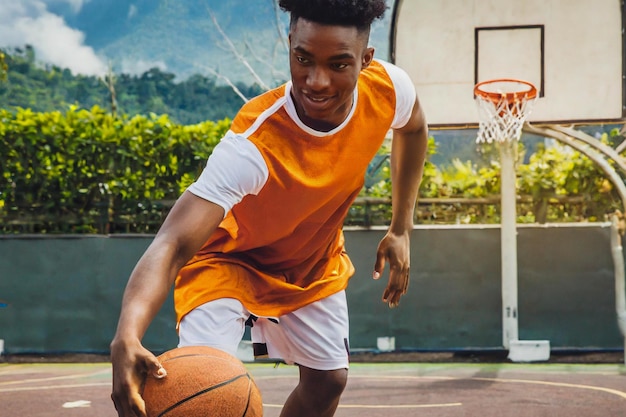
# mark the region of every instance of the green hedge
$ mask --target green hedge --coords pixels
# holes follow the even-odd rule
[[[38,113],[28,109],[0,110],[0,233],[155,233],[174,200],[201,172],[210,153],[229,127],[229,120],[184,126],[174,123],[166,116],[115,116],[98,107],[87,110],[71,107],[65,112]],[[538,146],[533,154],[524,159],[525,147],[520,143],[520,161],[518,165],[518,223],[604,221],[606,215],[622,208],[616,192],[600,170],[586,157],[556,143]],[[482,147],[483,164],[455,159],[443,167],[427,161],[415,221],[422,224],[479,223],[499,223],[499,165],[496,147]],[[368,171],[364,188],[345,221],[349,225],[389,224],[391,187],[388,149],[382,149]],[[618,129],[602,136],[602,141],[612,147],[621,139]],[[429,156],[436,154],[437,143],[430,137]]]
[[[14,112],[0,109],[0,150],[2,179],[0,183],[0,213],[3,232],[32,232],[36,233],[71,232],[85,233],[152,232],[161,220],[162,212],[200,173],[208,156],[229,127],[229,120],[184,126],[172,123],[167,116],[115,116],[97,107],[87,111],[73,107],[65,112],[35,113],[27,109],[19,109]]]
[[[517,179],[517,223],[576,222],[589,222],[606,221],[608,215],[618,210],[624,211],[619,195],[602,171],[586,156],[550,139],[547,143],[534,144],[535,151],[529,155],[523,141],[518,143]],[[449,164],[437,166],[427,161],[415,216],[416,224],[500,224],[500,174],[499,153],[496,145],[481,145],[478,162],[452,159]],[[352,206],[352,217],[347,218],[350,224],[387,224],[391,213],[388,201],[370,200]],[[390,167],[388,162],[381,167],[380,180],[362,191],[361,196],[388,199],[391,194]],[[615,128],[608,133],[599,134],[599,141],[614,148],[623,140],[619,129]],[[430,137],[428,152],[431,157],[437,153],[437,143]]]

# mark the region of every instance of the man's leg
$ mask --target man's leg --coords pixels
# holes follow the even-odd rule
[[[255,343],[266,343],[269,358],[280,358],[289,364],[299,365],[300,381],[285,403],[281,417],[328,417],[333,416],[339,402],[340,397],[346,385],[349,365],[349,320],[345,292],[342,291],[283,316],[276,322],[265,319],[259,319],[252,328],[252,338]]]
[[[245,322],[250,315],[238,300],[227,298],[206,303],[193,310],[184,317],[179,326],[179,347],[193,345],[201,345],[213,347],[224,351],[237,357],[238,347],[245,330]]]
[[[332,417],[334,414],[347,381],[348,369],[343,369],[324,371],[311,369],[303,366],[299,366],[300,372],[300,382],[288,398],[284,406],[280,415],[282,417]]]

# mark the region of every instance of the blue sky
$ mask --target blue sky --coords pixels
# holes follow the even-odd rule
[[[52,11],[61,9],[65,13],[75,14],[79,13],[86,3],[99,0],[0,0],[0,48],[13,47],[22,47],[28,44],[34,47],[38,60],[64,68],[69,68],[74,74],[97,75],[103,75],[107,69],[107,57],[102,56],[90,46],[85,43],[85,34],[79,30],[70,26],[62,16]],[[391,8],[387,13],[385,20],[374,25],[372,38],[377,49],[377,57],[387,57],[388,45],[386,39],[391,12]],[[130,59],[135,65],[134,69],[127,66],[123,68],[124,72],[133,72],[140,73],[152,66],[164,66],[147,63],[143,65]],[[129,1],[127,18],[132,19],[137,12],[136,6]],[[389,5],[394,3],[390,0]]]

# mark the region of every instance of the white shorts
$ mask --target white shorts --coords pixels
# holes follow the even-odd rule
[[[349,367],[349,325],[347,304],[345,290],[333,295],[278,318],[258,317],[251,314],[238,300],[230,298],[219,299],[199,306],[183,317],[179,327],[179,347],[193,345],[205,345],[218,348],[236,356],[239,344],[244,334],[246,322],[252,324],[251,333],[252,341],[256,349],[261,343],[267,346],[267,358],[281,359],[290,364],[296,364],[318,370],[333,370]]]

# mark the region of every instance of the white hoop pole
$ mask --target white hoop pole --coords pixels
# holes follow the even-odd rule
[[[611,245],[612,253],[615,269],[615,287],[617,320],[620,331],[624,340],[624,364],[626,364],[626,287],[623,249],[618,225],[619,221],[618,217],[614,214],[612,218],[611,237]]]
[[[517,255],[516,200],[516,171],[515,167],[517,140],[507,140],[500,143],[501,181],[501,270],[502,300],[502,328],[503,346],[509,350],[511,340],[518,340],[518,278]]]
[[[510,351],[509,357],[529,357],[523,352],[512,352],[513,347],[519,348],[518,320],[518,285],[516,207],[517,198],[516,181],[516,159],[517,145],[521,135],[523,125],[532,108],[537,95],[537,90],[534,85],[525,81],[512,79],[494,79],[477,84],[474,88],[479,114],[478,142],[499,142],[501,170],[500,174],[501,198],[501,286],[502,308],[502,334],[503,346]],[[511,92],[507,93],[488,90],[497,87]],[[519,91],[519,85],[525,85],[527,90]],[[547,343],[536,344],[536,347],[548,346]],[[537,356],[544,357],[544,352]],[[486,91],[483,86],[489,87]]]

